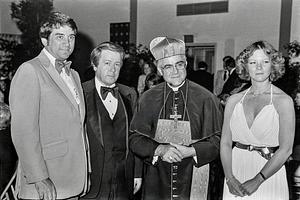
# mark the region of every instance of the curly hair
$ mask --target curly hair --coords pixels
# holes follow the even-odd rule
[[[281,53],[276,50],[275,49],[272,45],[265,41],[257,41],[252,44],[244,49],[239,55],[236,59],[236,71],[239,75],[240,78],[244,80],[250,80],[250,78],[247,66],[249,57],[251,57],[256,50],[263,50],[266,55],[270,58],[271,64],[271,68],[270,81],[275,81],[284,75],[285,71],[284,62],[284,58]]]
[[[289,56],[292,57],[296,57],[300,55],[300,43],[296,40],[295,40],[291,42],[286,46],[286,48],[288,51]]]

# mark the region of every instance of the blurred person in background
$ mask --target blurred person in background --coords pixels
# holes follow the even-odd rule
[[[145,90],[143,91],[146,91],[154,87],[160,83],[164,82],[163,78],[161,77],[163,76],[161,76],[156,73],[151,73],[147,75],[145,81]]]
[[[17,160],[17,155],[14,147],[12,142],[10,128],[10,121],[11,117],[9,107],[8,105],[2,102],[0,102],[0,194],[2,193],[12,176],[16,168]]]
[[[226,62],[224,62],[228,59],[233,58],[230,56],[225,56],[223,59],[223,69],[217,71],[214,78],[214,94],[218,96],[221,92],[223,88],[224,83],[226,82],[229,77],[229,72],[227,68]]]
[[[289,43],[287,47],[289,56],[288,63],[286,70],[289,74],[285,79],[281,81],[283,84],[285,90],[290,93],[291,97],[294,99],[294,103],[296,118],[295,135],[294,139],[293,152],[291,158],[287,164],[287,170],[289,178],[290,190],[291,199],[295,199],[296,200],[300,199],[300,43],[296,40]]]
[[[249,81],[247,81],[240,79],[239,75],[236,69],[236,64],[235,59],[230,56],[228,56],[224,58],[224,63],[228,72],[228,77],[226,81],[223,86],[222,90],[219,96],[218,96],[221,100],[221,104],[222,102],[224,106],[225,105],[228,98],[229,97],[234,94],[242,91],[249,87],[250,85]]]
[[[145,80],[147,75],[151,73],[156,73],[157,70],[156,69],[155,65],[149,62],[144,62],[142,69],[143,69],[143,74],[140,75],[138,79],[138,84],[137,88],[138,94],[140,97],[143,92],[144,92],[145,88]]]
[[[210,91],[211,92],[213,92],[213,76],[211,73],[207,72],[208,66],[206,62],[202,61],[198,62],[198,69],[190,74],[189,79],[190,80],[204,87]]]

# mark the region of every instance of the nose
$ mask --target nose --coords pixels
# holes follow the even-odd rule
[[[70,46],[71,41],[72,40],[66,37],[63,41],[63,44],[66,46]]]
[[[174,73],[178,73],[178,70],[176,66],[174,64],[173,67],[173,71]]]
[[[262,69],[262,62],[258,62],[256,67],[258,68],[256,69]]]
[[[111,73],[112,72],[115,72],[116,70],[116,66],[114,65],[113,64],[110,68]]]

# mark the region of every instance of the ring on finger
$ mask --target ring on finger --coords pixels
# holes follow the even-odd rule
[[[171,156],[169,156],[169,159],[172,160],[174,158]]]

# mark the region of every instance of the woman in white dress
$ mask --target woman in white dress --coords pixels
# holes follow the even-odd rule
[[[225,175],[226,184],[224,186],[223,199],[239,199],[264,200],[268,199],[273,200],[289,200],[288,188],[284,164],[292,152],[295,127],[295,117],[293,103],[292,99],[281,90],[271,83],[276,80],[284,74],[284,60],[280,53],[273,48],[270,44],[264,41],[258,41],[247,47],[237,58],[237,71],[242,79],[251,80],[252,85],[249,89],[231,96],[226,104],[225,111],[221,142],[221,159]]]

